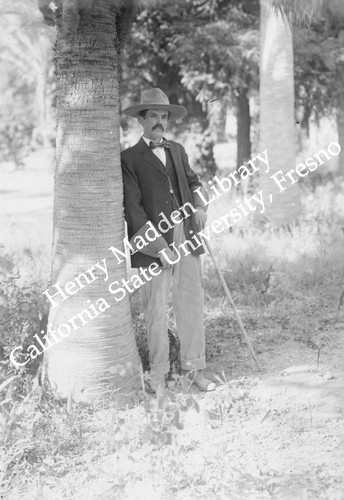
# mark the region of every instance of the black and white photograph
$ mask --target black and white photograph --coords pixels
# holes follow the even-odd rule
[[[0,0],[0,500],[344,500],[344,0]]]

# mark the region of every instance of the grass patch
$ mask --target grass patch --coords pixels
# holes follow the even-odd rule
[[[168,391],[152,398],[123,399],[104,407],[76,406],[67,414],[66,405],[41,388],[26,370],[15,372],[8,360],[9,351],[36,333],[45,305],[40,299],[49,273],[50,244],[48,236],[33,230],[31,240],[16,238],[12,219],[6,227],[6,246],[0,249],[1,367],[0,383],[2,488],[7,498],[82,499],[136,498],[167,499],[205,498],[209,499],[280,498],[292,488],[294,498],[311,498],[315,490],[320,498],[326,498],[330,485],[334,492],[341,491],[343,485],[324,465],[323,474],[312,475],[312,452],[308,456],[311,467],[300,465],[303,474],[296,475],[277,463],[268,462],[270,456],[282,456],[288,464],[288,445],[296,461],[300,441],[316,443],[320,433],[323,439],[319,446],[331,443],[332,450],[338,449],[325,416],[319,428],[310,427],[309,406],[303,394],[299,403],[284,398],[285,385],[277,398],[271,387],[263,386],[265,397],[256,388],[262,383],[250,369],[249,355],[209,256],[204,259],[205,315],[207,336],[206,357],[219,385],[215,394],[204,396],[195,391]],[[316,353],[333,348],[334,332],[344,285],[343,232],[340,204],[325,199],[333,195],[332,189],[322,192],[325,201],[321,207],[309,202],[299,226],[288,230],[257,229],[250,221],[211,243],[230,290],[258,355],[274,361],[271,371],[280,363],[274,350],[287,351],[291,346],[302,353],[308,347]],[[139,294],[133,294],[131,304],[137,341],[145,370],[149,367],[148,351],[143,318],[140,309]],[[224,213],[230,200],[223,199],[211,208],[210,218],[215,219]],[[178,373],[178,346],[176,342],[171,362]],[[245,376],[238,375],[238,365],[242,365]]]

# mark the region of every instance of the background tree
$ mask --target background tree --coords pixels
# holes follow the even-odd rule
[[[300,122],[308,137],[309,133],[309,124],[311,117],[317,124],[322,117],[334,118],[337,122],[338,138],[342,148],[339,158],[340,172],[344,171],[343,159],[344,139],[344,93],[343,89],[344,31],[344,5],[337,2],[330,2],[325,4],[320,14],[312,22],[308,29],[295,29],[294,43],[295,55],[295,79],[296,105],[300,118]]]
[[[250,94],[257,90],[258,52],[258,2],[231,2],[225,1],[216,3],[216,7],[208,13],[208,18],[198,25],[189,20],[189,29],[184,30],[183,34],[177,38],[175,55],[180,61],[182,78],[182,82],[185,86],[193,91],[197,99],[207,108],[210,115],[214,106],[213,102],[218,99],[223,102],[224,106],[233,108],[237,119],[237,166],[241,165],[251,157],[251,119],[249,101]],[[194,57],[197,53],[202,57]]]
[[[173,44],[178,31],[182,29],[183,23],[182,19],[183,11],[180,6],[164,4],[161,8],[144,9],[135,17],[131,32],[130,43],[123,55],[121,92],[124,107],[131,102],[140,101],[140,89],[157,86],[165,90],[171,101],[188,107],[189,112],[185,119],[181,122],[170,124],[170,132],[177,136],[185,142],[193,162],[193,167],[198,169],[200,173],[212,175],[216,168],[215,161],[213,155],[213,140],[209,133],[209,118],[207,112],[199,101],[195,101],[195,95],[182,84],[179,64],[173,53]],[[128,127],[128,119],[124,117],[121,122],[125,131]]]
[[[199,149],[211,150],[211,144],[217,141],[224,128],[223,116],[228,107],[232,107],[238,118],[238,163],[240,164],[250,156],[250,118],[248,97],[254,86],[258,60],[258,2],[217,1],[205,2],[188,0],[148,11],[141,12],[133,24],[131,47],[125,58],[124,85],[124,94],[130,89],[156,85],[168,89],[170,97],[189,109],[188,118],[182,126],[178,123],[178,134],[187,127],[189,135],[199,128],[200,136]],[[138,94],[130,97],[138,99]],[[206,164],[206,154],[202,159]]]
[[[267,150],[270,164],[270,172],[261,174],[261,186],[266,198],[272,195],[272,203],[267,205],[266,215],[273,224],[280,225],[289,224],[298,220],[301,207],[299,184],[294,184],[280,195],[277,186],[270,176],[279,171],[286,172],[295,166],[296,158],[296,141],[294,111],[294,82],[293,43],[291,30],[289,25],[283,18],[282,13],[274,9],[270,0],[260,0],[261,17],[260,70],[260,151]]]
[[[261,38],[260,49],[260,150],[268,149],[271,168],[270,172],[261,176],[261,185],[267,198],[272,193],[273,203],[267,206],[266,215],[273,224],[280,225],[287,225],[297,221],[301,210],[300,188],[298,183],[294,184],[281,194],[278,194],[278,188],[270,176],[279,170],[285,172],[296,166],[296,144],[294,80],[294,68],[293,45],[291,26],[293,21],[302,22],[310,22],[321,5],[321,0],[307,0],[301,3],[294,0],[260,0],[260,34]]]

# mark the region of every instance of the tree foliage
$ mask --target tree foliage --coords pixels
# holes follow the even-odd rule
[[[191,92],[191,96],[204,104],[215,98],[222,97],[242,86],[250,86],[255,78],[257,72],[258,56],[258,2],[220,1],[205,2],[188,0],[183,2],[177,1],[171,6],[160,9],[146,9],[139,13],[134,22],[130,44],[126,49],[125,61],[127,74],[126,81],[129,85],[129,91],[141,85],[152,85],[158,81],[167,84],[172,93],[179,91],[179,98],[187,104],[188,96],[185,89]]]
[[[124,103],[140,100],[140,89],[153,86],[158,86],[166,90],[171,100],[187,107],[189,114],[183,125],[178,124],[178,134],[195,126],[200,134],[198,152],[202,156],[201,150],[211,150],[210,142],[216,140],[216,133],[224,124],[214,121],[215,101],[223,107],[231,106],[235,108],[239,91],[248,91],[256,87],[258,62],[258,3],[246,1],[213,0],[209,2],[185,0],[180,0],[162,7],[141,10],[134,20],[130,41],[123,52],[123,67],[122,92]],[[209,170],[208,159],[200,170]]]
[[[53,35],[53,31],[43,24],[42,19],[34,0],[15,0],[11,2],[5,2],[0,16],[0,55],[3,65],[0,83],[4,103],[0,112],[1,120],[0,132],[1,140],[1,158],[7,160],[13,160],[20,164],[21,158],[26,152],[39,146],[49,146],[54,134],[54,122],[52,114],[52,103],[54,92],[52,52],[51,48]]]
[[[308,132],[309,126],[309,120],[311,116],[318,122],[322,116],[334,116],[342,90],[343,84],[339,70],[344,61],[344,7],[331,1],[322,10],[306,29],[295,28],[294,33],[295,77],[295,86],[296,106],[302,127]]]
[[[118,15],[116,43],[122,50],[122,78],[121,93],[123,105],[139,100],[140,89],[156,85],[165,89],[172,101],[187,106],[190,114],[183,124],[178,124],[174,131],[180,135],[191,129],[198,138],[196,155],[204,156],[199,149],[208,150],[206,163],[211,164],[211,143],[223,136],[224,127],[218,114],[229,107],[239,114],[238,104],[258,90],[258,28],[259,8],[257,0],[177,0],[172,3],[165,0],[108,0]],[[2,157],[20,159],[30,148],[52,141],[54,124],[51,109],[54,90],[51,43],[55,31],[42,25],[42,19],[35,5],[38,4],[48,24],[55,24],[55,10],[61,9],[66,34],[74,37],[83,11],[91,6],[90,0],[5,0],[2,12],[1,57],[5,68],[0,83],[5,105],[1,111]],[[319,120],[321,116],[334,114],[338,106],[341,83],[339,70],[343,62],[343,34],[344,3],[340,0],[330,0],[325,3],[321,0],[272,0],[270,5],[282,10],[291,21],[304,23],[302,28],[294,28],[295,78],[296,105],[300,123],[307,130],[310,115]],[[130,43],[123,45],[130,33]],[[134,21],[131,31],[129,26],[133,17]],[[5,43],[10,35],[11,43]],[[124,118],[122,122],[125,128],[127,124]]]

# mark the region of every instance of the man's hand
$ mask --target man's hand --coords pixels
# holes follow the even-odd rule
[[[195,219],[195,222],[198,230],[203,230],[206,224],[207,216],[206,212],[201,208],[198,208],[194,215]]]
[[[159,258],[164,269],[172,268],[174,264],[176,264],[178,259],[176,254],[168,247],[166,247],[163,253],[159,251],[160,255]],[[173,264],[170,263],[169,260],[173,262]]]

